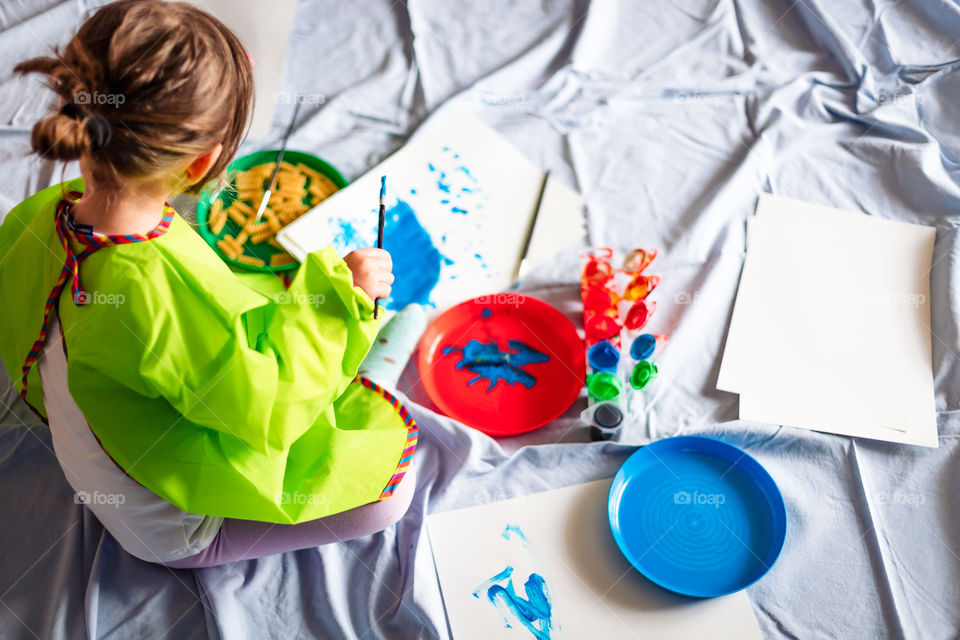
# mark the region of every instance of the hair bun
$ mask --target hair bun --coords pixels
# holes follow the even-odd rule
[[[32,129],[31,140],[32,149],[42,157],[46,159],[64,161],[70,161],[78,159],[91,148],[90,135],[82,120],[58,112],[50,115],[36,123]]]

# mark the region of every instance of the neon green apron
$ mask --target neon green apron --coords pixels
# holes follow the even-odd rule
[[[371,299],[352,283],[352,273],[331,247],[308,255],[288,290],[265,296],[266,287],[251,288],[231,272],[191,227],[168,207],[163,222],[146,236],[98,236],[71,227],[62,200],[63,191],[82,190],[81,180],[45,189],[17,206],[0,225],[0,354],[21,396],[45,420],[42,392],[36,361],[45,337],[45,323],[53,307],[58,307],[67,356],[69,390],[105,451],[132,478],[181,509],[192,513],[283,523],[299,523],[390,497],[408,467],[416,443],[417,429],[405,406],[371,381],[354,377],[378,330]]]

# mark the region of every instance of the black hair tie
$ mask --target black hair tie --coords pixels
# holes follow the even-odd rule
[[[98,151],[104,148],[109,142],[112,136],[112,131],[109,123],[102,115],[98,114],[87,120],[86,125],[87,130],[91,138],[91,150]]]
[[[61,107],[60,112],[62,115],[79,120],[86,120],[85,127],[91,139],[91,151],[98,151],[102,149],[109,143],[112,136],[112,130],[108,121],[100,114],[92,115],[82,107],[75,103],[67,103]]]

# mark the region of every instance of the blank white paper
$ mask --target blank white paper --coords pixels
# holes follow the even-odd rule
[[[937,447],[937,435],[931,357],[929,276],[935,236],[935,228],[878,218],[763,194],[755,217],[749,222],[746,258],[717,384],[718,389],[741,394],[740,418],[847,435]]]

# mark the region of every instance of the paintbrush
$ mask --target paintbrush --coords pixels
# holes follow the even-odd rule
[[[548,169],[544,174],[531,220],[525,234],[521,255],[513,274],[514,288],[523,273],[526,271],[526,261],[527,255],[531,242],[533,233],[540,211],[550,172]]]
[[[379,199],[379,212],[378,229],[377,248],[382,250],[383,242],[383,234],[385,222],[385,195],[386,187],[385,185],[386,177],[382,175]],[[374,319],[378,319],[379,302],[379,298],[375,299]]]
[[[266,208],[273,189],[275,185],[285,152],[287,146],[287,142],[295,123],[301,103],[298,96],[294,111],[282,140],[282,144],[268,186],[263,195],[263,197],[256,214],[256,220],[259,221],[263,214]]]

